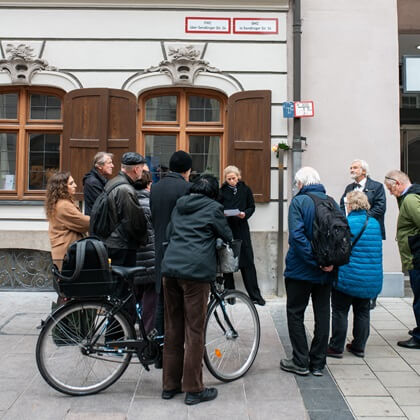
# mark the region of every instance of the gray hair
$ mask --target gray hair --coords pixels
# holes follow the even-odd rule
[[[349,208],[349,211],[358,210],[368,210],[370,209],[370,205],[368,201],[367,195],[364,192],[355,190],[357,191],[352,191],[346,194],[347,202],[347,204]]]
[[[310,167],[304,167],[300,169],[296,172],[295,179],[295,183],[297,184],[299,183],[303,186],[315,184],[319,184],[321,183],[319,174],[318,173],[314,168]]]
[[[396,181],[399,181],[402,185],[406,185],[411,183],[410,179],[407,174],[399,170],[391,170],[385,175],[385,179],[384,183],[390,185],[394,185]]]
[[[111,153],[101,151],[101,152],[96,153],[93,159],[93,166],[96,168],[104,165],[107,158],[110,157],[112,160],[115,154]]]
[[[241,179],[241,172],[238,167],[237,167],[233,165],[230,165],[226,167],[223,172],[223,176],[225,179],[227,175],[231,173],[233,173],[239,178],[237,179]]]
[[[369,167],[368,163],[364,160],[360,159],[354,159],[352,162],[352,164],[356,162],[359,162],[361,166],[361,167],[365,172],[367,177],[368,176],[370,175]]]

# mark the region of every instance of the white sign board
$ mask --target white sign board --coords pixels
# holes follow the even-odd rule
[[[233,18],[233,33],[238,34],[278,34],[278,18]]]
[[[205,18],[197,17],[185,17],[185,32],[190,33],[230,33],[230,22],[231,22],[230,18],[211,18],[203,17]]]
[[[314,115],[314,106],[313,101],[297,101],[295,102],[294,103],[294,112],[295,118],[306,117],[313,117]]]
[[[420,93],[420,56],[403,56],[403,71],[404,69],[403,83],[404,93]]]

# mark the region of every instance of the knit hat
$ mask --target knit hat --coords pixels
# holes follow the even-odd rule
[[[172,154],[172,155],[169,162],[169,169],[173,172],[182,173],[188,171],[192,166],[192,160],[191,155],[182,150],[179,150]]]

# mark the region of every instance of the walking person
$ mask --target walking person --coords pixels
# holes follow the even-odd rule
[[[308,193],[315,195],[321,199],[327,199],[325,189],[316,170],[310,167],[303,167],[295,174],[295,183],[299,191],[292,200],[289,209],[288,219],[289,237],[289,248],[286,258],[286,267],[284,272],[287,298],[287,317],[289,334],[293,350],[292,359],[281,359],[280,368],[286,371],[306,376],[310,371],[316,376],[323,376],[322,372],[325,365],[329,334],[330,314],[330,299],[331,285],[335,275],[333,265],[325,266],[320,266],[314,256],[311,245],[315,212],[315,203]],[[309,302],[310,297],[312,301],[315,323],[313,338],[309,350],[304,323],[304,314]]]
[[[163,399],[172,399],[177,393],[186,392],[185,403],[191,405],[217,398],[217,389],[203,387],[202,363],[204,352],[204,327],[211,281],[216,278],[216,239],[220,237],[226,242],[232,241],[232,233],[226,221],[221,204],[216,201],[219,188],[217,179],[211,175],[202,175],[192,185],[189,194],[178,199],[167,230],[169,241],[162,263],[164,300],[165,334],[163,352]]]
[[[143,210],[147,223],[147,243],[138,248],[136,254],[136,266],[142,266],[146,268],[146,272],[135,276],[134,281],[134,292],[137,302],[141,303],[142,309],[142,317],[147,334],[152,331],[155,325],[156,306],[158,297],[156,290],[155,261],[155,235],[151,220],[150,201],[150,190],[152,182],[152,176],[148,170],[143,170],[141,179],[134,183],[137,193],[138,200],[140,205]]]
[[[90,218],[82,213],[74,200],[77,186],[70,172],[57,172],[50,177],[46,186],[45,207],[46,214],[49,224],[48,231],[51,247],[52,260],[61,271],[62,261],[70,244],[82,238],[88,231]]]
[[[189,191],[190,185],[189,180],[192,164],[192,159],[190,155],[184,151],[180,150],[173,153],[169,162],[169,172],[156,183],[152,185],[150,196],[150,206],[153,226],[155,233],[155,260],[156,290],[159,295],[157,306],[156,321],[156,328],[159,335],[163,335],[164,331],[164,320],[163,313],[164,311],[163,294],[161,290],[162,279],[161,272],[161,263],[163,256],[163,243],[167,240],[166,235],[166,229],[169,223],[172,212],[178,199]],[[161,369],[161,363],[157,362],[155,366]]]
[[[412,184],[408,175],[401,171],[397,170],[392,170],[386,174],[384,183],[389,192],[397,198],[399,209],[399,214],[397,224],[397,241],[402,264],[402,270],[409,273],[410,283],[414,295],[413,304],[413,309],[417,326],[408,332],[411,338],[397,342],[397,346],[413,349],[420,349],[420,184]]]
[[[255,211],[255,203],[251,189],[241,180],[241,172],[236,166],[230,165],[225,168],[223,174],[225,180],[220,190],[219,201],[224,207],[225,211],[237,211],[236,214],[228,213],[227,217],[228,223],[233,233],[234,239],[239,239],[242,241],[239,261],[239,266],[245,287],[249,296],[254,303],[263,306],[265,305],[265,301],[262,296],[258,284],[257,275],[254,262],[254,257],[248,221]],[[223,275],[225,282],[225,288],[230,289],[235,289],[233,273]]]
[[[103,152],[99,152],[94,156],[93,163],[93,167],[83,178],[84,208],[85,215],[90,215],[96,199],[104,190],[105,185],[110,177],[111,177],[114,165],[112,160],[114,155],[111,153]]]
[[[345,346],[348,351],[359,357],[364,357],[366,343],[369,337],[370,317],[370,301],[379,294],[382,288],[383,278],[382,255],[382,236],[380,224],[374,217],[369,217],[370,204],[366,195],[360,191],[355,190],[346,194],[346,204],[349,224],[353,240],[353,245],[349,263],[339,267],[337,281],[333,287],[331,300],[332,308],[332,334],[327,351],[327,356],[338,358],[342,358],[348,327],[348,313],[351,305],[353,308],[353,340]]]

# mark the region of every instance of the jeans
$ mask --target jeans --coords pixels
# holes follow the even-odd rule
[[[287,316],[289,335],[293,350],[293,360],[296,365],[306,368],[319,369],[325,368],[326,360],[326,353],[328,344],[330,317],[330,300],[331,284],[316,284],[308,281],[285,278],[287,297]],[[309,350],[304,323],[304,314],[309,302],[311,296],[315,322],[313,337]]]
[[[333,289],[332,294],[332,338],[331,336],[329,347],[338,352],[343,352],[347,334],[348,324],[348,313],[351,305],[353,307],[353,337],[352,346],[355,350],[364,351],[369,334],[370,322],[370,299],[357,298]]]

